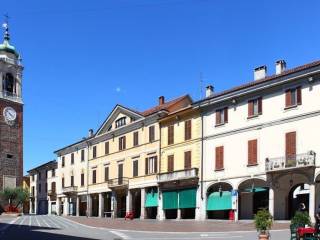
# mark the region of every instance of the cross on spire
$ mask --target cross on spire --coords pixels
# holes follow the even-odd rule
[[[9,27],[9,16],[8,14],[4,14],[4,22],[2,26],[4,29],[5,30],[4,35],[4,41],[8,41],[10,40]]]

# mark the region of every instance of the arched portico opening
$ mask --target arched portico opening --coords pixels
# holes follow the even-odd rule
[[[298,211],[300,208],[301,204],[304,204],[305,206],[305,211],[308,212],[309,210],[309,201],[310,185],[308,184],[297,184],[290,189],[288,196],[288,219],[292,219],[292,218],[297,210]]]
[[[269,189],[267,185],[266,181],[256,178],[252,178],[244,181],[240,183],[238,188],[239,194],[239,219],[252,219],[257,212],[262,209],[268,209],[269,205]]]
[[[231,184],[224,182],[220,182],[212,185],[208,188],[207,193],[207,204],[206,208],[207,216],[208,219],[229,219],[229,213],[232,209],[232,192],[233,188]]]

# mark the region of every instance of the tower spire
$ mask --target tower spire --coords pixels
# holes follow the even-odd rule
[[[3,27],[5,31],[4,32],[4,42],[9,43],[10,38],[9,29],[9,18],[8,14],[5,14],[4,17],[5,18],[4,22],[2,26]]]

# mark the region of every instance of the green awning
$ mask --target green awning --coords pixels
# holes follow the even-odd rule
[[[184,189],[179,191],[179,207],[180,209],[187,208],[196,208],[196,192],[197,192],[196,188],[191,188],[193,189]]]
[[[151,193],[153,192],[149,193],[146,194],[145,207],[157,207],[158,205],[158,193],[156,192]]]
[[[256,188],[252,188],[244,189],[244,192],[252,192],[250,193],[255,192],[260,192],[267,191],[267,188],[261,187],[254,187]]]
[[[232,199],[231,192],[227,191],[222,191],[221,193],[219,192],[214,192],[210,194],[207,200],[207,210],[212,211],[223,210],[227,210],[232,209]]]
[[[168,209],[178,209],[178,192],[176,191],[166,191],[168,192],[163,192],[163,209],[167,210]]]

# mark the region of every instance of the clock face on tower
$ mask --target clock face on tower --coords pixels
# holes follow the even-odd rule
[[[11,107],[5,107],[3,111],[3,115],[6,123],[11,126],[14,125],[17,115],[16,111]]]

